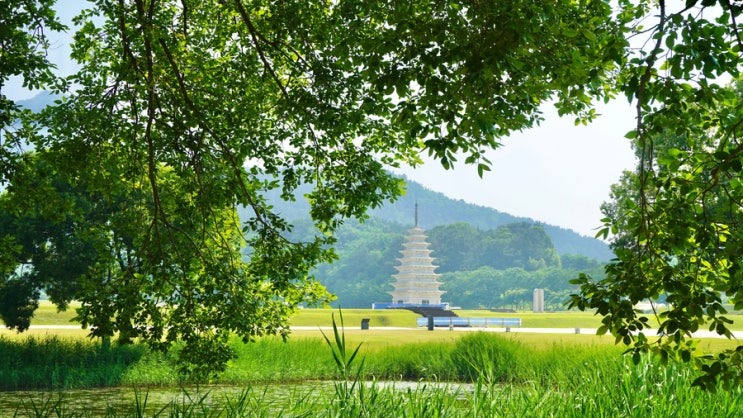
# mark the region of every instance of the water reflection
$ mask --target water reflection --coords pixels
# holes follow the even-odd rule
[[[180,406],[183,410],[194,406],[221,409],[229,402],[234,402],[246,395],[252,400],[257,400],[262,408],[268,409],[279,408],[298,399],[311,402],[335,392],[334,383],[326,381],[307,381],[299,383],[256,385],[252,386],[236,385],[219,385],[176,387],[157,387],[141,388],[123,387],[79,390],[49,391],[30,391],[0,392],[0,416],[56,416],[61,412],[63,416],[101,416],[110,411],[116,412],[139,411],[149,416],[174,406]],[[375,386],[379,391],[442,390],[456,394],[460,397],[473,390],[472,385],[429,382],[366,382],[365,387]]]
[[[244,386],[212,385],[208,386],[174,388],[170,387],[160,387],[138,388],[124,387],[80,390],[0,392],[0,417],[12,416],[16,414],[37,416],[39,411],[61,411],[69,415],[81,414],[94,416],[105,415],[107,411],[121,411],[144,410],[153,413],[173,405],[191,405],[196,404],[209,407],[216,405],[222,405],[229,399],[235,399],[246,392],[255,393],[257,389],[251,389]],[[266,401],[277,401],[295,390],[274,385],[266,387]],[[313,386],[304,385],[308,391]],[[259,393],[264,394],[261,388]]]

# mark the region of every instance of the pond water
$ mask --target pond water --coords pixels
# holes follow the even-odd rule
[[[247,392],[252,399],[259,399],[263,407],[274,405],[279,409],[287,400],[303,398],[310,401],[321,396],[332,396],[335,390],[333,382],[323,381],[309,381],[298,383],[261,385],[257,384],[251,387],[240,385],[212,385],[197,387],[157,387],[141,388],[123,387],[80,390],[76,389],[60,391],[28,391],[0,392],[0,417],[13,416],[47,416],[53,411],[71,415],[97,416],[105,415],[107,411],[131,411],[144,409],[148,416],[172,405],[194,405],[223,407],[230,399],[233,403]],[[376,384],[377,389],[403,391],[420,389],[422,387],[441,389],[457,393],[461,396],[473,390],[472,384],[400,382],[365,382],[366,387]]]
[[[266,403],[279,401],[283,398],[296,395],[300,389],[306,392],[321,391],[325,383],[317,382],[317,384],[288,385],[284,386],[276,385],[248,389],[244,386],[214,385],[199,387],[155,387],[143,388],[121,387],[96,389],[53,391],[32,391],[0,392],[0,416],[14,416],[15,414],[36,416],[38,411],[62,411],[69,415],[82,414],[93,416],[104,415],[107,410],[122,411],[136,410],[138,405],[150,414],[174,404],[182,405],[197,404],[207,406],[224,404],[227,399],[237,399],[248,390],[254,396],[261,395]]]

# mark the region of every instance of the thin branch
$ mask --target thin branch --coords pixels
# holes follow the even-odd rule
[[[183,35],[185,40],[189,39],[188,38],[188,33],[187,16],[189,12],[189,9],[186,0],[181,0],[181,4],[183,9],[182,17],[183,15]]]
[[[647,190],[648,172],[652,171],[653,149],[653,144],[644,131],[643,114],[643,106],[645,103],[645,95],[648,83],[652,75],[655,63],[662,46],[663,37],[662,35],[665,29],[666,17],[665,0],[659,0],[660,12],[660,19],[657,28],[658,37],[655,45],[646,61],[647,65],[639,83],[637,94],[636,116],[637,120],[636,131],[641,151],[639,168],[640,184],[640,201],[642,221],[646,234],[649,234],[649,229]],[[647,242],[650,242],[649,237],[646,237]]]
[[[158,224],[160,218],[166,226],[170,226],[162,206],[157,181],[157,165],[155,159],[156,152],[154,142],[152,135],[152,128],[155,121],[156,94],[155,90],[154,59],[154,53],[152,48],[150,36],[151,36],[151,21],[154,11],[154,2],[150,2],[148,11],[145,12],[143,0],[136,0],[138,18],[142,27],[144,45],[146,62],[146,73],[145,78],[147,90],[147,119],[145,123],[145,139],[147,143],[148,151],[148,178],[153,194],[153,206],[154,212],[152,222],[149,229],[154,231],[158,246],[161,250],[163,245],[162,238]]]
[[[284,85],[279,79],[272,66],[267,59],[261,46],[260,37],[258,33],[240,0],[235,0],[235,4],[243,21],[247,27],[259,56],[264,65],[264,67],[269,73],[285,97],[290,97]]]
[[[741,35],[738,29],[737,23],[735,17],[735,13],[729,0],[724,0],[721,2],[729,11],[732,23],[732,27],[735,34],[736,39],[739,49],[739,51],[743,51],[743,40],[741,39]]]
[[[138,72],[144,76],[144,74],[139,67],[136,59],[131,51],[129,38],[126,31],[125,13],[126,7],[124,0],[119,0],[119,31],[120,29],[124,56],[129,59],[129,61],[134,70]]]
[[[241,165],[237,163],[232,153],[228,151],[228,147],[219,139],[219,135],[210,128],[207,124],[203,122],[203,118],[199,117],[199,126],[218,142],[229,162],[238,183],[245,198],[253,210],[258,221],[265,226],[270,228],[270,224],[264,219],[261,213],[262,212],[248,190],[242,178]],[[164,52],[166,57],[177,80],[180,94],[188,107],[195,115],[200,113],[191,98],[183,76],[169,48],[163,39],[159,39],[159,43]]]

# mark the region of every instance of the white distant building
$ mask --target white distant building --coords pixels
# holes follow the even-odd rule
[[[391,284],[396,290],[388,292],[392,295],[392,304],[431,305],[441,305],[441,295],[446,292],[439,290],[440,282],[436,281],[440,275],[434,272],[437,266],[433,265],[434,258],[429,255],[433,251],[429,249],[424,230],[418,226],[417,203],[415,209],[415,226],[409,230],[401,253],[403,257],[398,259],[400,265],[395,267],[399,273],[393,276],[397,281]]]
[[[539,288],[535,288],[533,295],[533,312],[538,313],[544,313],[544,289]]]

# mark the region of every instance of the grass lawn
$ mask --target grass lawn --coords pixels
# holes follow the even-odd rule
[[[522,327],[531,328],[597,328],[600,324],[600,318],[591,313],[573,311],[565,312],[534,313],[530,312],[508,313],[500,313],[487,310],[459,310],[455,312],[462,317],[522,318]],[[415,327],[418,315],[410,311],[403,310],[342,309],[345,325],[350,328],[359,326],[362,318],[371,318],[370,327]],[[75,308],[78,304],[72,303],[66,311],[58,312],[55,306],[49,301],[40,301],[39,306],[32,321],[32,325],[68,325],[73,324],[72,319],[76,316]],[[301,309],[291,321],[291,326],[330,326],[332,315],[338,320],[338,309]],[[736,314],[730,318],[735,320]],[[743,323],[743,317],[740,321],[735,321]]]
[[[529,312],[503,313],[486,310],[456,310],[457,315],[461,317],[516,318],[522,319],[522,328],[598,328],[601,324],[601,317],[590,312],[568,311],[537,313]],[[343,309],[343,316],[346,327],[351,328],[359,327],[362,318],[370,318],[370,327],[416,327],[416,320],[420,316],[412,312],[404,310]],[[331,316],[335,315],[338,322],[338,309],[304,309],[299,311],[291,321],[291,326],[331,326]],[[734,322],[730,327],[732,330],[743,331],[743,315],[737,314],[725,315]],[[651,324],[657,324],[653,315],[647,315]]]
[[[589,312],[569,311],[538,313],[529,312],[503,313],[486,310],[456,310],[457,315],[461,317],[516,318],[521,318],[523,328],[598,328],[601,324],[601,317]],[[362,318],[370,318],[370,327],[416,327],[416,319],[420,317],[411,311],[401,310],[343,309],[343,318],[347,328],[359,328]],[[39,306],[32,321],[32,325],[68,325],[75,324],[72,320],[75,316],[75,307],[80,306],[73,302],[65,312],[58,312],[55,306],[49,301],[40,301]],[[333,314],[338,319],[338,309],[300,309],[290,322],[291,326],[300,327],[330,326]],[[737,314],[725,315],[734,322],[731,326],[732,330],[743,331],[743,315]],[[653,316],[649,315],[651,323],[655,323]]]
[[[403,310],[343,309],[342,313],[348,339],[353,345],[362,342],[370,350],[380,347],[435,341],[455,340],[466,332],[459,330],[451,332],[446,329],[438,329],[432,332],[416,327],[417,314]],[[600,317],[591,313],[574,311],[538,313],[527,312],[509,313],[502,313],[485,310],[457,310],[459,317],[509,317],[522,318],[522,328],[596,328],[600,326]],[[530,346],[547,348],[561,343],[614,346],[614,340],[610,335],[600,336],[585,334],[540,334],[520,333],[517,328],[513,328],[513,333],[500,333]],[[318,329],[293,329],[291,338],[322,338],[319,328],[331,326],[333,315],[340,324],[339,310],[329,309],[301,309],[289,324],[295,327],[318,327]],[[58,312],[55,306],[47,301],[41,301],[32,323],[34,325],[74,325],[72,318],[76,315],[74,302],[65,312]],[[41,336],[54,335],[67,338],[78,338],[87,336],[87,330],[65,329],[32,329],[22,334],[6,329],[0,329],[0,336]],[[736,342],[723,339],[705,339],[700,341],[700,347],[706,350],[715,351],[736,346]],[[734,330],[743,330],[743,316],[735,314],[726,316],[735,322],[730,328]],[[371,330],[360,330],[361,318],[370,318]],[[405,330],[384,330],[379,327],[395,327],[410,328]]]
[[[601,318],[592,313],[575,311],[563,312],[534,313],[530,312],[502,313],[485,310],[456,310],[457,315],[461,317],[494,318],[521,318],[523,328],[598,328],[601,324]],[[347,327],[359,327],[362,318],[370,318],[370,327],[416,327],[416,319],[421,317],[411,311],[403,310],[343,309],[343,318]],[[302,309],[291,321],[292,326],[329,326],[331,322],[331,315],[335,314],[338,321],[338,309]]]
[[[608,335],[574,334],[574,328],[597,328],[599,320],[595,315],[578,312],[504,314],[487,311],[457,311],[463,317],[521,317],[524,328],[565,328],[567,333],[541,334],[491,328],[492,333],[477,333],[478,328],[438,328],[432,331],[415,326],[416,315],[409,311],[354,309],[343,309],[345,347],[352,350],[361,343],[360,358],[364,365],[362,379],[378,378],[381,382],[413,382],[418,385],[404,391],[371,392],[367,384],[363,393],[338,390],[357,386],[342,381],[339,386],[327,386],[316,398],[297,392],[291,400],[282,392],[281,405],[286,416],[364,416],[358,411],[372,411],[365,416],[634,416],[650,417],[743,416],[743,390],[713,394],[689,389],[696,373],[685,365],[672,364],[661,368],[653,357],[643,357],[637,366],[621,354],[626,348]],[[162,354],[136,345],[113,348],[102,355],[97,341],[86,341],[87,330],[63,328],[36,328],[22,334],[0,329],[0,359],[0,386],[8,390],[30,389],[59,390],[68,395],[71,388],[117,387],[172,388],[185,387],[172,362],[174,352]],[[316,388],[319,381],[338,381],[340,373],[329,347],[324,343],[322,331],[333,341],[329,325],[340,320],[337,309],[302,309],[291,322],[294,328],[286,344],[279,337],[267,336],[247,345],[235,336],[230,343],[237,353],[225,372],[214,378],[207,387],[298,387],[308,382]],[[235,416],[279,416],[268,393],[261,390],[240,402],[224,401],[231,411],[242,411]],[[147,413],[175,416],[206,416],[193,413],[206,411],[206,398],[196,397],[149,409]],[[41,305],[34,325],[69,325],[75,310],[59,313],[47,301]],[[723,339],[699,340],[700,348],[709,353],[736,346],[736,342]],[[478,382],[465,392],[438,391],[432,382]],[[59,413],[81,399],[76,396],[63,405],[51,405],[47,416],[89,416]],[[371,329],[360,330],[361,318],[370,318]],[[231,416],[225,410],[208,416]],[[0,415],[6,415],[0,398]],[[351,372],[362,363],[356,359]],[[83,398],[92,392],[81,391]]]
[[[355,346],[362,342],[365,351],[374,351],[394,346],[434,342],[452,342],[469,333],[461,330],[450,331],[443,329],[438,329],[432,332],[424,328],[403,330],[390,330],[375,328],[368,330],[360,330],[356,325],[352,327],[347,323],[345,334],[349,345]],[[566,344],[571,345],[616,347],[614,343],[614,338],[609,335],[598,336],[591,334],[550,334],[520,333],[516,330],[510,333],[498,332],[499,335],[516,340],[526,346],[538,349],[548,350],[556,345]],[[0,336],[11,338],[42,337],[52,336],[75,339],[87,337],[89,331],[80,329],[32,329],[20,334],[12,330],[0,329]],[[704,352],[718,352],[727,348],[735,348],[737,344],[736,340],[717,339],[700,339],[699,346]],[[292,331],[289,340],[312,339],[323,339],[319,328],[315,330],[300,329]],[[326,335],[332,339],[331,331],[325,330]]]
[[[345,335],[349,345],[355,346],[362,342],[365,350],[373,351],[379,349],[392,346],[421,343],[453,341],[466,335],[469,331],[451,331],[439,329],[432,332],[424,329],[410,330],[389,330],[379,329],[363,330],[346,328]],[[621,345],[615,345],[615,339],[610,335],[520,333],[516,331],[508,333],[498,331],[498,335],[518,341],[525,346],[536,349],[548,350],[557,345],[572,345],[606,347],[625,347]],[[706,352],[718,352],[727,348],[736,348],[737,341],[720,338],[718,339],[700,339],[699,347]],[[322,334],[319,330],[293,330],[289,339],[307,339],[322,338]],[[326,335],[332,339],[326,330]]]
[[[69,325],[73,323],[72,320],[76,315],[75,308],[79,306],[79,303],[73,302],[64,312],[59,312],[56,307],[50,301],[44,300],[40,300],[38,309],[34,312],[34,317],[31,321],[32,325]]]
[[[361,309],[342,309],[342,314],[344,322],[347,328],[359,328],[362,318],[371,318],[370,325],[374,327],[416,327],[416,319],[420,316],[410,311],[404,310],[383,310]],[[329,309],[301,309],[291,321],[291,326],[309,326],[313,327],[318,326],[330,326],[332,323],[332,317],[335,316],[336,322],[340,324],[339,310],[327,308]]]

